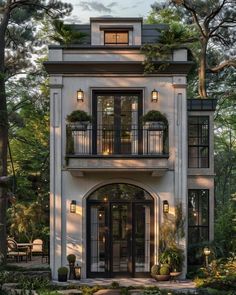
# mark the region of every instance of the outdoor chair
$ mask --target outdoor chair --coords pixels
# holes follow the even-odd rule
[[[38,254],[42,255],[43,253],[43,241],[40,239],[35,239],[32,244],[33,244],[32,248],[31,252],[32,250],[32,254]]]
[[[29,251],[28,247],[22,248],[24,247],[18,248],[17,243],[14,239],[8,238],[7,241],[7,257],[11,257],[15,258],[17,262],[19,262],[23,260],[23,257],[25,257],[25,261],[28,262],[28,259]]]
[[[45,248],[44,245],[43,241],[40,239],[35,239],[33,242],[32,250],[32,254],[39,255],[41,255],[42,260],[42,264],[44,260],[44,257],[47,263],[48,261],[48,253]]]

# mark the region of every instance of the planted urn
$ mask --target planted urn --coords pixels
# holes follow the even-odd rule
[[[181,272],[184,260],[184,257],[183,250],[177,247],[169,247],[171,248],[167,248],[160,256],[160,262],[164,264],[167,263],[170,267],[170,271],[173,272]]]
[[[86,113],[85,111],[80,110],[76,110],[67,116],[67,120],[70,124],[72,129],[75,130],[86,130],[88,125],[91,121],[91,116]]]
[[[149,129],[158,130],[164,130],[165,128],[168,124],[167,118],[160,112],[156,110],[151,110],[144,115],[143,114],[142,120],[143,124]]]
[[[69,254],[67,257],[67,259],[69,263],[70,272],[69,273],[69,278],[70,280],[74,280],[76,276],[75,275],[75,266],[76,256],[73,254]]]
[[[170,270],[169,265],[166,264],[161,266],[157,265],[153,265],[153,267],[151,269],[151,273],[152,277],[156,279],[158,281],[166,281],[170,279]]]
[[[154,279],[155,277],[155,276],[159,274],[160,268],[160,266],[158,265],[153,265],[151,269],[151,275]]]

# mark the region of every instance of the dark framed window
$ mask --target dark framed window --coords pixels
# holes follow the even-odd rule
[[[191,168],[209,168],[209,117],[207,116],[189,116],[188,119],[188,167]]]
[[[140,121],[139,119],[142,115],[142,91],[129,91],[118,90],[114,91],[93,91],[93,154],[104,155],[121,155],[143,154],[143,135],[140,126]]]
[[[209,240],[209,190],[205,189],[192,189],[188,190],[188,244],[191,245],[203,242]]]
[[[104,31],[104,44],[107,45],[128,45],[129,43],[129,32],[127,31],[114,31],[116,32],[108,31]]]

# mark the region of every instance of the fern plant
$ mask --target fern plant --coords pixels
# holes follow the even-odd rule
[[[85,33],[73,30],[73,28],[69,25],[65,25],[62,20],[54,19],[53,22],[54,34],[50,36],[52,40],[53,40],[63,45],[76,44],[80,44],[86,35]]]

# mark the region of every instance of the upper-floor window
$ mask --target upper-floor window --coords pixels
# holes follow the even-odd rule
[[[129,33],[128,31],[116,32],[108,31],[104,31],[104,44],[107,45],[129,45]]]
[[[209,168],[209,117],[207,116],[189,116],[188,119],[188,164],[189,168]]]

